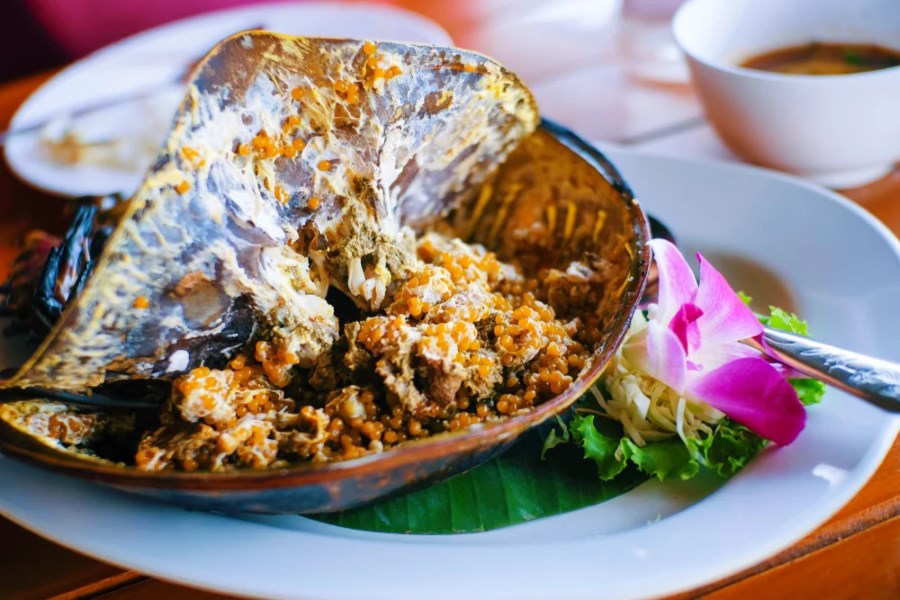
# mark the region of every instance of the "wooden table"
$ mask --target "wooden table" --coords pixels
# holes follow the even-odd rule
[[[534,16],[546,7],[535,0],[501,0],[448,3],[409,0],[403,2],[441,22],[461,45],[482,50],[515,67],[534,90],[544,113],[597,140],[608,140],[654,152],[737,160],[714,138],[688,85],[664,86],[635,81],[625,73],[607,23],[600,22],[595,31],[588,31],[576,11],[585,3],[578,0],[558,4],[572,7],[571,14],[557,13],[543,21]],[[875,476],[851,502],[819,529],[778,555],[739,574],[677,598],[703,596],[719,600],[729,598],[900,598],[900,441],[896,442]],[[196,600],[221,597],[176,586],[97,562],[38,538],[6,520],[0,518],[0,599],[100,597],[113,600],[167,598]],[[59,215],[59,202],[16,181],[5,166],[0,166],[0,277],[14,254],[9,242],[35,223],[57,231],[65,227]],[[877,182],[845,193],[881,219],[896,234],[900,233],[900,170]],[[47,77],[45,73],[0,86],[0,125],[5,126],[19,104]],[[558,52],[560,43],[568,44],[565,55]],[[606,98],[599,112],[595,99]]]

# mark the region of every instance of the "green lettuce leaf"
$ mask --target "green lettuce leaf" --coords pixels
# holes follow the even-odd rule
[[[577,415],[570,421],[567,430],[546,437],[543,456],[551,449],[562,444],[561,440],[567,439],[579,449],[584,459],[593,462],[600,480],[608,481],[613,479],[631,463],[646,475],[660,479],[691,479],[703,468],[710,469],[723,478],[729,478],[742,468],[766,445],[766,441],[738,423],[726,418],[719,423],[711,435],[701,439],[689,438],[686,443],[677,437],[659,441],[649,442],[641,447],[624,434],[620,425],[607,419],[596,419],[593,414]]]
[[[569,430],[573,442],[581,447],[585,459],[593,461],[596,465],[599,478],[604,481],[610,480],[620,473],[626,466],[625,457],[617,458],[616,453],[620,446],[621,432],[621,427],[613,427],[612,431],[604,426],[602,431],[595,424],[595,415],[591,414],[585,416],[579,415],[575,416],[570,423]],[[604,425],[617,425],[603,418]]]
[[[623,437],[620,443],[627,458],[636,465],[643,472],[660,480],[673,479],[687,480],[692,478],[699,472],[700,464],[691,454],[687,446],[677,437],[662,441],[649,442],[642,447],[637,445],[629,437]]]
[[[816,379],[796,378],[792,378],[788,380],[795,390],[802,404],[807,405],[816,404],[820,402],[827,389],[826,385],[822,382]]]
[[[713,470],[720,476],[728,479],[740,470],[766,445],[767,441],[740,424],[726,418],[718,423],[712,435],[702,439],[689,439],[688,443],[693,454],[699,457],[704,466]]]
[[[581,452],[584,459],[593,463],[600,481],[612,481],[631,464],[644,474],[664,480],[673,478],[688,479],[692,477],[699,471],[700,465],[679,438],[648,443],[642,447],[634,443],[628,436],[624,435],[620,423],[604,418],[597,419],[594,414],[576,414],[569,423],[567,431],[552,438],[548,437],[544,447],[544,453],[559,445],[558,439],[568,438]]]
[[[774,306],[769,306],[770,314],[768,317],[760,317],[760,321],[765,325],[773,329],[779,330],[798,335],[808,336],[808,327],[807,323],[796,315]]]
[[[784,310],[778,307],[769,305],[769,315],[755,313],[761,323],[771,328],[808,337],[808,324],[795,314]],[[738,291],[737,294],[742,301],[749,307],[752,302],[752,297],[742,291]]]

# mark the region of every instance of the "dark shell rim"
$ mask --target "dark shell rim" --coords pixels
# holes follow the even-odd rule
[[[251,492],[255,490],[291,488],[332,483],[339,479],[364,478],[398,467],[426,463],[431,459],[452,454],[471,453],[510,442],[523,432],[566,410],[594,384],[623,340],[645,288],[650,267],[649,228],[645,213],[628,185],[613,164],[594,146],[567,128],[543,118],[540,127],[598,171],[612,186],[624,203],[625,212],[630,216],[634,234],[634,254],[629,275],[607,344],[594,353],[594,364],[577,385],[539,406],[531,412],[494,424],[457,433],[441,434],[405,444],[385,452],[356,459],[323,464],[302,463],[279,469],[254,470],[249,469],[221,472],[142,471],[132,466],[111,464],[52,447],[0,420],[0,449],[8,455],[51,470],[99,482],[132,489],[165,489],[201,492]]]

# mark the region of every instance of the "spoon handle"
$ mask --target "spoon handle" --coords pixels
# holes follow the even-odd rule
[[[892,413],[900,413],[900,365],[849,351],[793,334],[765,328],[763,335],[765,344],[749,339],[744,342],[786,365],[808,376],[813,377],[856,396]]]

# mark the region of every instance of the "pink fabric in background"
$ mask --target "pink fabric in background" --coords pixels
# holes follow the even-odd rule
[[[25,0],[35,17],[50,35],[71,58],[77,58],[127,36],[164,23],[204,12],[246,5],[283,3],[294,0]]]

